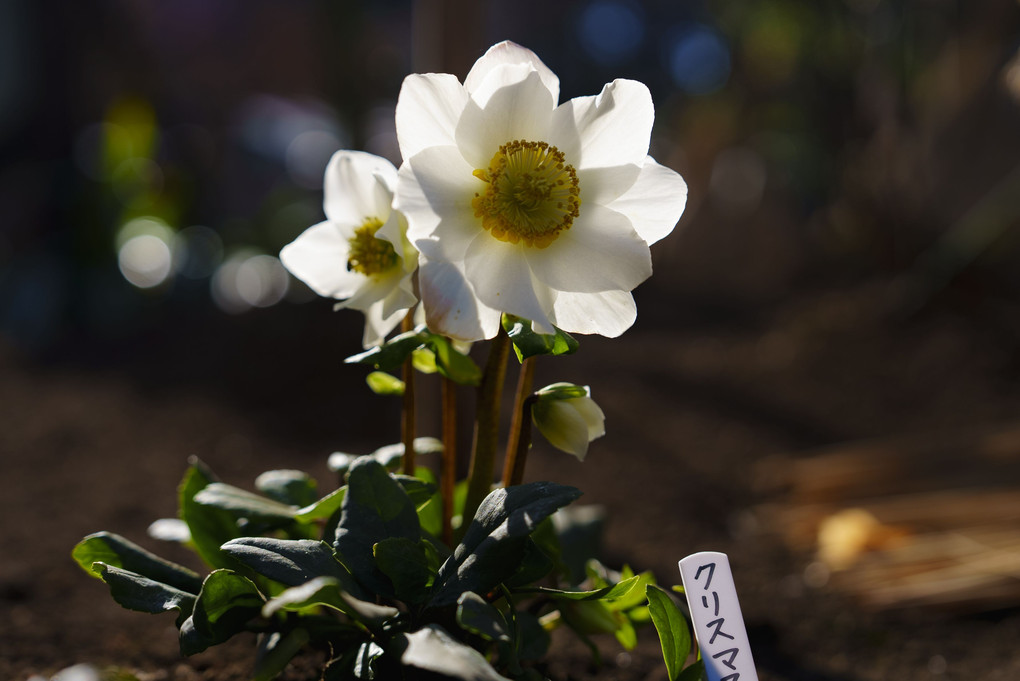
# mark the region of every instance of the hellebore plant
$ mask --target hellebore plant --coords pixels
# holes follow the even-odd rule
[[[154,613],[176,611],[182,654],[195,654],[245,631],[258,634],[254,679],[272,679],[307,645],[327,654],[323,679],[388,679],[439,677],[469,680],[538,679],[551,628],[567,626],[599,654],[589,635],[610,632],[628,649],[636,645],[636,626],[651,621],[658,632],[670,680],[702,678],[700,662],[683,668],[692,647],[688,625],[669,593],[657,587],[651,574],[608,570],[591,553],[600,524],[589,509],[567,509],[581,491],[555,482],[522,482],[534,424],[551,445],[584,460],[590,442],[605,433],[604,416],[586,387],[561,382],[533,391],[536,358],[569,354],[579,349],[573,333],[618,336],[636,320],[632,290],[652,273],[649,246],[672,231],[686,204],[683,178],[647,156],[653,113],[649,90],[635,81],[616,80],[599,94],[558,104],[558,78],[532,52],[507,41],[490,48],[461,83],[449,74],[410,75],[404,82],[395,117],[404,163],[398,171],[386,161],[362,152],[338,151],[325,171],[325,221],[308,229],[280,253],[286,267],[318,293],[365,314],[364,352],[346,360],[372,367],[367,381],[374,392],[403,395],[401,442],[362,456],[335,452],[328,461],[341,486],[321,496],[315,481],[301,471],[273,470],[258,476],[255,493],[220,482],[202,462],[193,460],[179,488],[179,518],[154,522],[150,535],[187,544],[213,569],[204,577],[108,532],[89,535],[72,552],[82,569],[106,582],[115,600],[126,608]],[[414,373],[442,375],[442,438],[415,437]],[[476,386],[474,439],[466,480],[457,480],[457,385]],[[500,484],[493,489],[504,378],[511,348],[521,364]],[[477,366],[468,350],[475,341],[490,341],[485,366]],[[418,455],[439,453],[438,475],[418,464]],[[385,340],[402,320],[402,333]]]

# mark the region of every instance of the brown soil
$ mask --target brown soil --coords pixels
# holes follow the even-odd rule
[[[947,303],[907,318],[887,315],[890,283],[879,282],[847,291],[816,293],[712,324],[706,311],[683,323],[663,295],[641,294],[639,324],[620,340],[584,339],[579,355],[540,364],[539,379],[588,382],[606,413],[609,435],[596,443],[583,464],[539,444],[530,457],[528,478],[572,483],[585,491],[584,502],[604,505],[611,516],[605,546],[607,562],[654,570],[662,584],[679,583],[676,560],[697,550],[722,550],[730,555],[761,681],[1006,680],[1020,678],[1020,612],[1015,609],[979,614],[912,611],[873,614],[831,592],[806,586],[802,573],[811,556],[791,554],[755,515],[753,463],[774,452],[807,455],[817,447],[864,438],[1000,425],[1015,421],[1020,411],[1020,385],[1010,343],[992,325]],[[181,659],[171,618],[126,612],[113,603],[103,585],[82,573],[69,558],[71,548],[85,533],[110,529],[178,561],[191,558],[144,536],[149,521],[175,513],[174,488],[190,455],[199,455],[228,482],[248,487],[262,470],[285,467],[308,470],[327,486],[326,454],[334,450],[365,451],[394,439],[377,437],[380,426],[396,433],[396,406],[359,388],[363,371],[340,364],[359,336],[354,315],[333,315],[322,302],[301,307],[281,307],[235,318],[182,316],[122,340],[76,341],[32,360],[12,351],[0,352],[0,452],[2,456],[0,553],[0,678],[20,681],[82,662],[123,667],[154,681],[230,681],[248,678],[252,641],[242,637],[217,650]],[[559,679],[666,679],[653,632],[644,631],[637,650],[622,654],[612,640],[602,641],[606,666],[594,670],[582,644],[559,635],[549,673]],[[310,664],[290,670],[290,679],[313,679]],[[427,403],[420,425],[435,432]]]

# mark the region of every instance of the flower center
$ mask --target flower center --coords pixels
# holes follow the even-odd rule
[[[568,229],[579,214],[579,184],[575,169],[564,161],[564,155],[556,147],[543,142],[515,140],[502,145],[492,158],[488,168],[473,171],[475,176],[487,183],[484,193],[476,193],[472,201],[475,217],[481,218],[483,227],[499,240],[514,244],[522,242],[529,247],[545,248],[554,241],[562,230]]]
[[[353,237],[349,241],[350,251],[347,263],[349,270],[369,276],[383,272],[395,266],[399,259],[392,244],[388,241],[373,236],[384,223],[377,218],[368,217],[362,226],[356,229]]]

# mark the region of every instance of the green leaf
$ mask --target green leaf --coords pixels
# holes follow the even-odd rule
[[[422,541],[416,541],[403,537],[390,537],[376,543],[373,548],[376,564],[380,571],[392,582],[395,597],[407,603],[416,604],[424,601],[435,575],[430,566],[428,556]]]
[[[567,400],[585,397],[590,397],[591,392],[589,387],[565,382],[557,382],[544,387],[535,392],[536,395],[545,400]]]
[[[507,587],[516,591],[521,588],[525,588],[546,576],[555,566],[554,562],[542,549],[533,537],[529,537],[524,547],[519,568],[516,573],[504,581]]]
[[[270,498],[283,504],[303,507],[315,502],[318,497],[317,490],[317,484],[314,478],[302,471],[285,469],[267,471],[258,476],[255,481],[255,486],[258,491]]]
[[[629,651],[634,649],[637,644],[637,634],[633,624],[625,617],[619,619],[619,628],[613,633],[618,641],[624,649]]]
[[[659,587],[649,584],[645,589],[652,621],[657,630],[663,655],[670,681],[677,681],[680,671],[690,652],[691,640],[687,624],[681,612],[667,592]]]
[[[461,628],[490,641],[509,641],[510,637],[506,628],[506,622],[499,610],[488,603],[480,596],[472,592],[465,592],[459,597],[457,604],[456,619]]]
[[[97,578],[102,578],[93,566],[98,563],[123,569],[153,580],[193,594],[198,594],[202,584],[202,578],[192,570],[161,558],[120,536],[109,532],[99,532],[87,536],[72,549],[72,556],[86,572]]]
[[[253,681],[272,681],[284,670],[291,660],[310,640],[309,632],[302,628],[296,628],[285,635],[281,632],[272,632],[265,635],[260,639],[256,655]]]
[[[580,496],[581,492],[575,488],[548,482],[535,482],[493,491],[483,500],[461,543],[440,569],[430,605],[438,607],[455,603],[461,593],[468,591],[486,593],[516,572],[520,566],[528,537],[542,521],[557,509],[568,504]]]
[[[432,471],[426,467],[416,467],[415,478],[431,486],[433,492],[424,502],[418,498],[416,493],[412,493],[408,485],[404,485],[405,490],[416,504],[420,527],[424,532],[436,538],[441,534],[442,522],[442,503],[436,478]]]
[[[206,577],[188,623],[181,627],[180,638],[181,652],[189,656],[226,641],[234,635],[245,630],[245,626],[251,619],[259,616],[265,599],[251,580],[230,570],[223,569],[212,572]]]
[[[252,492],[224,483],[212,482],[194,496],[194,501],[199,504],[218,508],[229,512],[236,517],[241,517],[254,521],[285,524],[293,521],[298,510],[295,506],[287,505]]]
[[[404,381],[391,374],[381,371],[373,371],[366,376],[366,383],[373,392],[379,395],[391,395],[400,396],[404,394],[406,387]]]
[[[683,670],[677,678],[677,681],[709,681],[705,670],[703,660],[699,660],[694,663]]]
[[[622,623],[626,618],[612,611],[603,601],[597,600],[577,601],[565,600],[560,603],[559,608],[565,622],[578,633],[585,635],[609,633],[615,633],[620,630]]]
[[[650,584],[655,584],[655,579],[652,571],[646,571],[635,577],[635,581],[631,590],[626,594],[619,597],[608,604],[611,609],[615,611],[629,611],[637,607],[646,605],[646,587]],[[634,576],[628,566],[624,566],[623,576],[628,579]]]
[[[416,476],[411,476],[400,474],[391,474],[392,478],[397,481],[408,496],[416,508],[429,501],[435,493],[437,489],[436,484],[420,478]]]
[[[515,633],[516,639],[515,643],[518,659],[522,661],[536,661],[545,657],[551,643],[551,638],[537,616],[527,611],[517,611],[515,619]]]
[[[372,458],[385,467],[392,470],[399,466],[403,456],[404,450],[403,442],[382,447],[367,455],[358,455],[341,452],[335,452],[330,455],[328,462],[329,470],[345,476],[355,461],[364,458]],[[443,448],[441,441],[431,437],[419,437],[414,440],[413,444],[416,456],[441,452]]]
[[[292,540],[263,537],[243,537],[226,542],[221,549],[259,574],[288,586],[297,586],[317,577],[331,577],[337,580],[343,589],[360,595],[362,592],[345,566],[338,561],[331,547],[324,542],[311,540]]]
[[[318,577],[303,584],[289,588],[267,602],[262,610],[262,615],[268,618],[281,611],[301,611],[313,606],[320,605],[341,611],[370,628],[378,628],[386,621],[400,613],[397,609],[389,606],[382,606],[357,599],[342,590],[341,584],[337,579],[330,577]],[[341,631],[351,633],[352,629],[344,625]]]
[[[406,644],[401,656],[401,661],[404,665],[426,670],[464,681],[510,681],[495,671],[482,655],[476,650],[455,640],[440,626],[434,624],[402,637]]]
[[[508,314],[504,314],[502,318],[502,325],[513,344],[517,356],[520,361],[533,356],[571,354],[578,349],[579,343],[572,336],[557,328],[555,334],[538,334],[532,330],[532,321]]]
[[[416,331],[410,331],[398,335],[382,345],[371,348],[361,353],[348,357],[344,361],[349,364],[363,364],[372,366],[376,369],[383,371],[392,371],[400,367],[413,351],[423,345],[424,339],[421,332]]]
[[[109,587],[113,599],[123,607],[132,610],[149,613],[159,613],[178,610],[177,624],[179,628],[191,613],[196,599],[195,595],[121,568],[101,563],[97,563],[92,567]]]
[[[295,519],[303,523],[309,523],[328,518],[334,514],[341,506],[346,493],[346,487],[340,487],[312,504],[298,510],[295,514]]]
[[[434,354],[436,367],[441,375],[461,385],[477,386],[481,384],[482,372],[479,366],[467,355],[460,352],[454,348],[453,343],[449,338],[436,334],[428,333],[426,339],[427,344]]]
[[[197,503],[194,499],[195,495],[216,480],[211,471],[196,457],[190,457],[190,465],[178,489],[179,505],[179,515],[188,526],[195,550],[206,563],[217,568],[235,568],[237,564],[228,556],[220,551],[220,546],[225,542],[240,535],[236,520],[232,514],[222,509]]]
[[[348,480],[348,491],[343,503],[341,519],[337,528],[334,545],[344,564],[348,566],[358,581],[374,593],[393,596],[393,588],[389,580],[377,567],[373,551],[374,544],[389,538],[405,538],[417,543],[420,538],[420,530],[415,505],[397,480],[390,475],[381,464],[371,458],[357,460],[351,468]]]
[[[593,590],[583,591],[568,591],[543,587],[524,588],[515,590],[516,593],[532,593],[545,595],[557,600],[587,601],[592,600],[611,600],[624,597],[628,594],[638,585],[639,577],[635,576],[616,584]]]

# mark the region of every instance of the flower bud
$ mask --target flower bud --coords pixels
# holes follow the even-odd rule
[[[589,442],[605,434],[604,415],[602,411],[591,397],[589,387],[564,383],[558,383],[546,387],[536,393],[536,401],[532,409],[532,418],[535,425],[551,445],[574,456],[583,461],[587,453]]]

